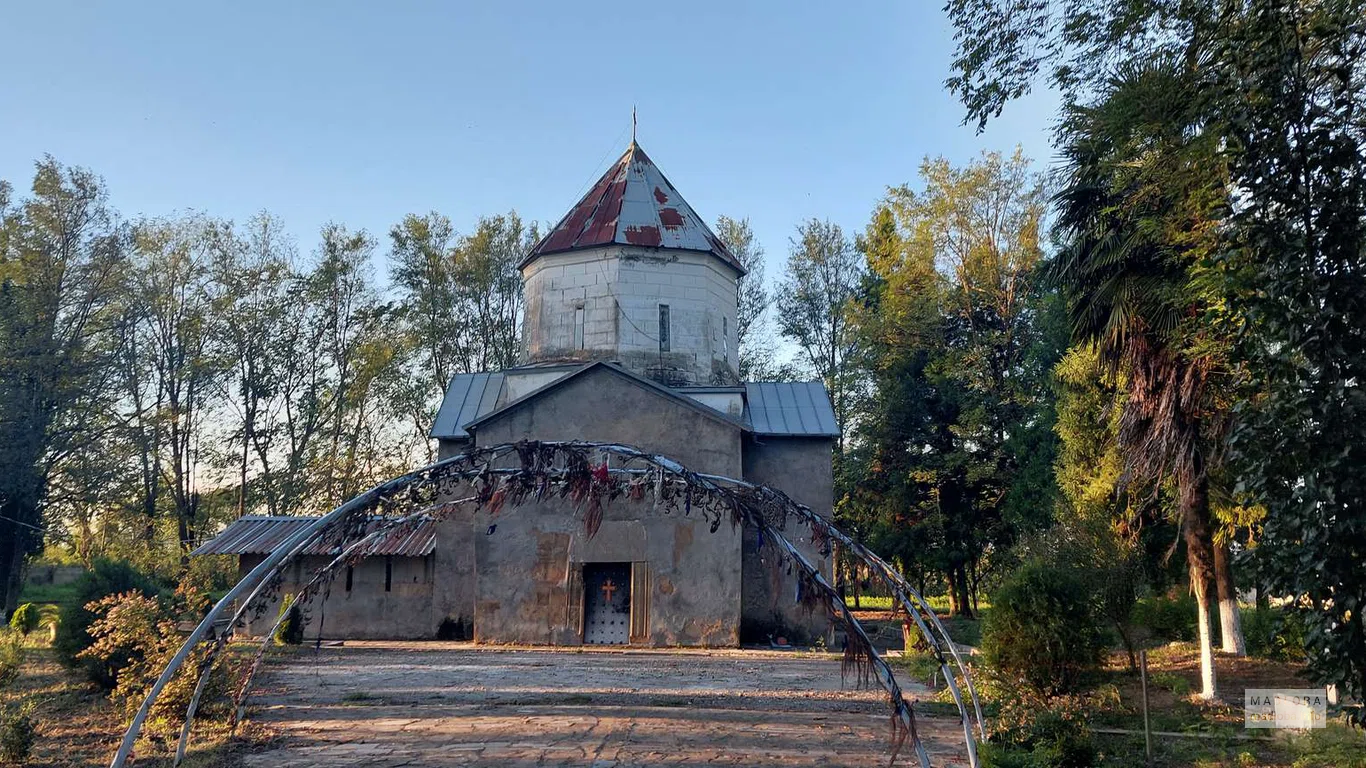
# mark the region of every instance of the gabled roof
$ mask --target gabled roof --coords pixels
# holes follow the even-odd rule
[[[524,267],[540,255],[613,244],[645,246],[711,252],[744,275],[746,271],[740,262],[694,211],[634,140],[624,154],[533,249],[519,266]]]
[[[562,365],[532,368],[518,368],[489,373],[458,374],[451,381],[429,436],[436,439],[469,439],[468,429],[597,366],[604,366],[647,388],[712,418],[718,418],[759,435],[778,437],[837,437],[838,428],[829,398],[821,382],[749,382],[740,387],[700,387],[670,388],[609,362],[584,363],[562,377],[499,407],[498,403],[508,377],[523,372],[554,369],[565,370],[575,366]],[[689,396],[716,392],[743,392],[745,407],[742,417],[734,418]]]
[[[516,408],[585,375],[590,371],[601,369],[608,370],[683,406],[693,410],[704,416],[748,432],[747,425],[719,411],[652,380],[634,373],[614,363],[599,361],[587,364],[582,368],[568,375],[557,379],[505,405],[464,424],[465,430],[475,430],[479,425]]]
[[[429,434],[433,438],[466,438],[470,435],[464,430],[464,425],[493,410],[504,383],[504,372],[457,374],[450,382]]]
[[[263,516],[247,515],[233,522],[214,538],[195,549],[190,555],[220,555],[269,554],[294,534],[319,518],[306,516]],[[407,529],[405,533],[391,532],[361,549],[361,554],[368,556],[399,556],[422,557],[435,551],[435,522],[429,520]],[[334,555],[339,553],[338,546],[317,540],[304,549],[304,555]],[[371,531],[380,521],[374,520],[370,524]]]
[[[761,435],[838,437],[839,433],[834,411],[824,386],[821,382],[752,382],[745,384],[747,412],[754,433]]]

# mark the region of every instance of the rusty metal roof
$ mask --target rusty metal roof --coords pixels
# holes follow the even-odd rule
[[[319,518],[300,516],[245,516],[233,522],[217,536],[194,550],[190,555],[249,554],[267,554],[273,551],[291,536]],[[435,521],[425,521],[402,532],[393,532],[363,548],[363,555],[422,557],[435,551]],[[336,555],[340,548],[324,542],[314,542],[303,551],[307,555]],[[372,529],[380,523],[376,520],[371,523]]]
[[[743,274],[747,271],[729,249],[694,211],[634,140],[625,153],[535,247],[522,263],[523,267],[540,255],[613,244],[632,245],[700,251],[713,253]]]

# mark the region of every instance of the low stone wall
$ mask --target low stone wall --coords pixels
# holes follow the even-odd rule
[[[86,567],[79,565],[48,565],[38,564],[29,566],[26,580],[27,584],[35,586],[59,586],[69,584],[75,581],[86,572]]]

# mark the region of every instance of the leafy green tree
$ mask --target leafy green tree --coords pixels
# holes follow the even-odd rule
[[[1360,701],[1366,698],[1366,583],[1360,568],[1366,553],[1366,399],[1360,390],[1366,374],[1366,208],[1366,69],[1366,2],[1291,3],[1259,0],[1246,4],[1214,49],[1220,98],[1217,114],[1223,127],[1232,183],[1240,193],[1227,230],[1228,248],[1222,264],[1229,276],[1233,309],[1243,324],[1239,354],[1245,378],[1245,404],[1230,441],[1238,482],[1267,512],[1253,556],[1261,584],[1274,594],[1294,598],[1289,607],[1303,619],[1310,677]],[[1366,724],[1366,709],[1356,709],[1357,721]]]
[[[955,168],[940,159],[923,164],[924,191],[894,188],[859,241],[871,276],[851,321],[859,341],[857,361],[870,383],[859,415],[854,467],[860,473],[846,481],[842,511],[870,541],[896,555],[903,564],[945,575],[953,613],[970,613],[982,579],[1009,560],[1007,551],[1018,532],[1045,525],[1053,497],[1050,373],[1060,340],[1047,332],[1048,300],[1038,291],[1038,219],[1043,209],[1042,190],[1023,158],[989,154],[967,167]]]
[[[1118,437],[1127,478],[1146,483],[1174,482],[1192,587],[1197,599],[1204,698],[1215,696],[1211,615],[1215,574],[1213,525],[1210,508],[1210,474],[1226,422],[1208,387],[1225,366],[1222,344],[1204,320],[1216,300],[1193,279],[1199,263],[1213,252],[1218,221],[1225,201],[1226,179],[1216,154],[1217,135],[1200,131],[1201,94],[1181,62],[1158,61],[1122,69],[1104,88],[1093,107],[1071,107],[1063,131],[1066,182],[1058,196],[1058,228],[1063,242],[1051,274],[1067,299],[1074,340],[1096,344],[1102,364],[1124,373],[1128,386]]]
[[[50,474],[66,460],[95,443],[93,415],[105,406],[109,393],[108,358],[129,234],[109,207],[102,182],[87,170],[64,167],[49,157],[37,163],[30,197],[13,207],[10,187],[0,182],[0,601],[7,616],[16,607],[25,560],[40,550],[49,521],[45,511]]]
[[[847,436],[851,409],[851,376],[848,363],[853,347],[853,340],[848,327],[847,312],[863,277],[863,265],[859,255],[840,227],[830,222],[813,219],[799,225],[793,240],[777,298],[778,323],[781,334],[799,347],[805,363],[822,379],[830,393],[840,435],[837,448],[842,454]]]
[[[172,505],[182,566],[188,566],[188,554],[197,544],[201,529],[199,449],[209,438],[215,394],[225,372],[218,346],[218,318],[213,309],[218,287],[211,278],[211,267],[224,224],[193,214],[182,219],[141,222],[136,230],[130,301],[138,314],[137,328],[147,376],[159,407],[154,417],[161,423],[159,443],[148,447],[160,455],[159,463],[163,470],[162,483]]]
[[[522,282],[518,265],[540,237],[536,224],[526,224],[515,211],[503,215],[480,217],[472,235],[459,236],[448,218],[435,212],[422,216],[410,215],[390,230],[391,278],[398,292],[397,317],[406,339],[403,361],[411,372],[406,381],[397,381],[387,395],[401,405],[416,433],[424,438],[446,386],[456,373],[503,369],[517,364],[521,358]]]
[[[787,370],[777,362],[774,350],[775,342],[769,310],[773,302],[766,280],[766,267],[763,247],[756,241],[748,218],[737,220],[720,215],[715,224],[716,233],[746,269],[747,273],[740,278],[734,336],[739,364],[737,374],[742,381],[768,381],[795,378],[796,372]]]
[[[245,232],[224,231],[211,268],[217,302],[212,311],[218,319],[217,329],[225,373],[220,394],[233,422],[241,425],[229,438],[239,444],[235,455],[220,454],[221,464],[234,464],[238,472],[237,515],[262,505],[271,514],[279,514],[282,507],[275,470],[281,435],[278,399],[281,388],[281,372],[287,368],[285,357],[297,353],[279,342],[290,333],[285,326],[289,315],[290,289],[297,277],[294,271],[295,246],[277,219],[263,211],[248,222]]]

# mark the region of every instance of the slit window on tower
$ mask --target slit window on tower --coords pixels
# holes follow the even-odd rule
[[[723,316],[722,318],[723,322],[723,358],[729,361],[729,343],[728,320],[728,316]]]
[[[346,570],[345,589],[348,592],[352,591],[353,583],[353,567],[348,566]]]
[[[575,308],[574,313],[574,348],[581,350],[585,348],[585,308],[580,306]]]
[[[391,556],[386,556],[385,561],[385,591],[387,592],[391,591],[392,582],[393,564]]]
[[[659,350],[661,353],[670,351],[670,324],[669,305],[664,304],[660,304],[658,308],[659,312],[658,319],[658,328]]]

